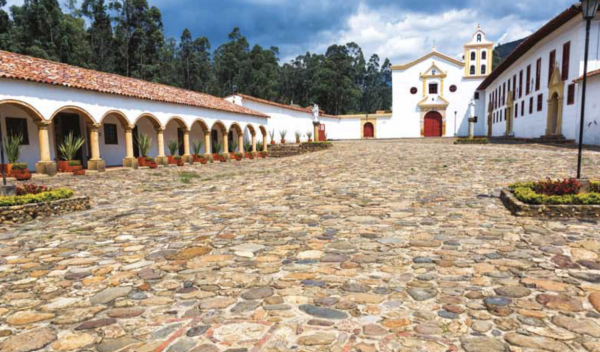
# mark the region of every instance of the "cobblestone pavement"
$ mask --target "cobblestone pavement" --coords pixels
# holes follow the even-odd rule
[[[484,351],[600,351],[600,224],[596,221],[543,221],[511,217],[497,198],[500,189],[512,181],[573,176],[577,154],[574,150],[509,145],[455,146],[447,140],[339,142],[333,150],[285,159],[272,159],[154,170],[121,171],[79,178],[61,177],[48,180],[52,187],[67,185],[93,198],[93,210],[1,229],[0,234],[0,352],[46,351],[227,352],[260,351],[428,351]],[[585,174],[600,178],[600,153],[586,154]]]

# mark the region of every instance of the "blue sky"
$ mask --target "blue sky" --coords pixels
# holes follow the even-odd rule
[[[382,58],[388,57],[396,64],[412,60],[429,51],[435,45],[441,51],[451,56],[460,57],[462,53],[462,45],[467,42],[479,23],[493,41],[506,42],[526,36],[575,2],[574,0],[520,0],[514,1],[492,0],[148,0],[151,5],[156,5],[161,10],[167,35],[179,38],[184,28],[189,28],[194,36],[208,36],[214,48],[226,40],[233,27],[238,26],[252,44],[259,44],[265,47],[276,46],[280,48],[281,60],[286,61],[306,52],[324,52],[329,45],[354,41],[362,47],[367,56],[377,52]],[[22,0],[9,0],[9,3],[22,3]]]

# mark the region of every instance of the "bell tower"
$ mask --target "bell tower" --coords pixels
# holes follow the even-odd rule
[[[485,32],[482,30],[480,25],[478,25],[477,29],[469,43],[465,44],[464,48],[465,66],[465,78],[486,78],[490,73],[492,68],[493,52],[493,42],[487,40]]]

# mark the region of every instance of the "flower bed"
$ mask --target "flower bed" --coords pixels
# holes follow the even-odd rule
[[[454,144],[459,145],[471,145],[475,144],[480,145],[484,145],[489,144],[489,140],[486,138],[471,138],[473,139],[465,138],[458,138],[454,143]]]
[[[50,189],[44,186],[39,186],[28,184],[21,187],[17,187],[17,196],[12,196],[0,197],[0,223],[21,223],[32,220],[36,218],[57,215],[90,208],[89,197],[73,197],[74,191],[67,189]]]
[[[600,217],[600,182],[591,182],[589,186],[589,190],[582,191],[582,186],[576,179],[567,180],[518,183],[511,185],[508,190],[504,190],[501,195],[501,199],[505,205],[514,215],[521,216],[566,217]]]

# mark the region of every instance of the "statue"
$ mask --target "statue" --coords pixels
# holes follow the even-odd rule
[[[320,112],[319,106],[316,104],[314,104],[312,109],[313,119],[314,122],[317,122],[319,118]]]

